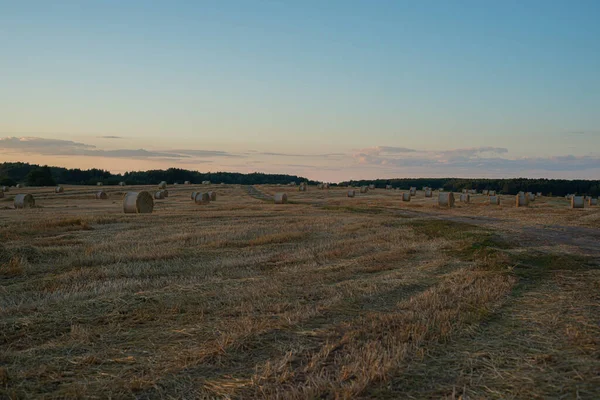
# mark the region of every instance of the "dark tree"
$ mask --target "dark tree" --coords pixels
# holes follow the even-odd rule
[[[54,186],[57,184],[52,176],[51,168],[47,166],[43,166],[43,167],[31,170],[28,174],[26,178],[27,184],[29,186]]]

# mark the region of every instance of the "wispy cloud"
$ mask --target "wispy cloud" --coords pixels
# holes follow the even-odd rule
[[[347,154],[341,153],[331,153],[315,154],[305,153],[307,154],[290,153],[268,152],[251,151],[246,153],[252,154],[270,156],[293,157],[309,157],[320,158],[337,157],[344,156]]]
[[[571,155],[548,157],[528,157],[508,158],[509,149],[499,147],[475,147],[433,151],[416,151],[403,154],[393,154],[382,152],[361,152],[354,154],[355,161],[360,165],[385,167],[389,169],[401,171],[402,168],[423,167],[431,171],[472,171],[473,175],[477,175],[477,171],[492,171],[505,174],[512,174],[534,170],[551,171],[575,171],[595,169],[600,169],[600,156],[577,156]]]
[[[121,139],[124,137],[118,136],[107,135],[105,136],[98,136],[98,138],[107,139]]]
[[[161,150],[157,151],[142,149],[100,149],[95,146],[77,142],[65,140],[37,138],[38,137],[6,137],[0,139],[0,150],[17,151],[43,155],[70,156],[82,156],[116,158],[155,159],[159,158],[164,159],[182,159],[202,157],[204,158],[217,157],[241,157],[241,156],[222,151],[200,150],[188,149],[190,150]]]

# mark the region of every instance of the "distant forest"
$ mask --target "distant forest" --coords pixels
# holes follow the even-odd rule
[[[520,191],[531,192],[541,192],[545,195],[563,196],[569,194],[577,194],[595,196],[600,196],[600,180],[575,180],[541,179],[516,178],[504,179],[477,179],[455,178],[417,178],[413,179],[392,179],[364,180],[344,182],[340,183],[342,185],[363,186],[362,185],[374,184],[377,188],[384,188],[388,185],[392,185],[394,188],[405,189],[412,187],[416,187],[420,189],[424,186],[430,187],[436,189],[442,188],[446,191],[460,192],[462,189],[493,190],[503,194],[516,194]]]
[[[162,181],[170,183],[190,181],[195,184],[199,184],[203,181],[210,181],[214,183],[237,184],[287,184],[291,182],[307,182],[311,184],[318,183],[296,175],[276,174],[252,173],[247,174],[227,172],[210,172],[204,173],[182,169],[172,168],[165,170],[134,171],[121,174],[114,174],[108,171],[97,169],[85,170],[43,166],[26,163],[0,163],[0,186],[13,186],[18,183],[30,186],[53,186],[57,184],[94,185],[101,181],[104,185],[117,185],[122,181],[129,185],[144,185],[157,184]]]
[[[26,163],[0,163],[0,186],[13,186],[19,183],[31,186],[53,186],[57,184],[94,185],[101,181],[104,185],[116,185],[122,181],[129,185],[146,185],[157,184],[162,181],[183,183],[189,181],[197,185],[204,181],[210,181],[214,183],[237,184],[287,184],[291,182],[307,182],[311,184],[319,183],[296,175],[253,173],[246,174],[229,172],[201,172],[175,168],[163,170],[136,171],[116,174],[100,169],[85,170],[43,166]],[[413,186],[420,189],[424,186],[459,192],[463,189],[492,190],[505,194],[515,194],[521,191],[541,192],[545,195],[563,196],[567,194],[578,194],[596,196],[600,196],[600,180],[571,180],[514,178],[506,179],[427,178],[416,178],[412,179],[385,179],[342,182],[338,185],[358,186],[372,184],[379,188],[385,188],[387,184],[400,189],[408,189]]]

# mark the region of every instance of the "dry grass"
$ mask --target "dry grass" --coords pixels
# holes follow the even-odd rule
[[[99,398],[459,398],[596,398],[600,396],[599,305],[598,251],[591,243],[579,249],[577,241],[549,246],[552,231],[537,224],[561,225],[562,235],[576,234],[568,227],[579,226],[593,236],[600,209],[570,210],[558,200],[537,200],[529,209],[491,208],[475,202],[446,211],[435,206],[436,199],[418,196],[405,204],[394,191],[377,190],[348,199],[345,189],[289,191],[290,204],[282,207],[249,195],[245,187],[213,185],[219,200],[199,207],[188,198],[194,186],[172,187],[168,200],[157,202],[153,215],[123,215],[119,188],[104,187],[110,200],[100,202],[89,199],[94,190],[66,186],[68,197],[54,194],[52,189],[27,188],[41,208],[29,210],[0,209],[0,397]],[[545,233],[538,242],[518,235],[537,229]],[[282,190],[275,186],[259,186],[253,196]],[[477,215],[471,224],[466,216]]]

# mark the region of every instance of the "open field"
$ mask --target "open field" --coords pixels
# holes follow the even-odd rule
[[[401,202],[400,191],[377,190],[348,199],[344,188],[299,192],[291,187],[218,185],[206,186],[169,186],[169,198],[155,201],[154,214],[123,214],[121,196],[129,188],[65,186],[64,194],[55,194],[52,188],[11,189],[0,203],[0,397],[13,398],[443,398],[547,398],[600,399],[600,208],[570,209],[563,198],[539,198],[527,208],[514,208],[514,196],[503,196],[501,207],[486,205],[484,196],[473,196],[472,204],[457,203],[453,209],[438,208],[435,197],[426,199],[421,191],[409,202]],[[12,210],[15,193],[34,193],[38,209]],[[198,206],[189,199],[192,190],[217,190],[217,202]],[[260,198],[285,190],[291,203],[279,206]],[[109,200],[94,200],[95,191],[106,190]]]

